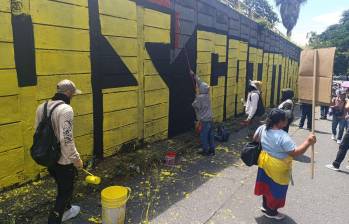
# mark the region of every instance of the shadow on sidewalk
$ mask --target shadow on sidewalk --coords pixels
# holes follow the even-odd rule
[[[285,219],[283,220],[275,220],[268,218],[264,216],[259,217],[255,218],[257,224],[297,224],[297,222],[296,222],[290,217],[286,215]]]

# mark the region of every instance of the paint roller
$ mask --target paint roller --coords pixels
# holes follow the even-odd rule
[[[97,176],[94,175],[85,169],[81,169],[87,174],[89,175],[87,177],[86,175],[85,182],[90,184],[99,185],[101,182],[101,178]]]

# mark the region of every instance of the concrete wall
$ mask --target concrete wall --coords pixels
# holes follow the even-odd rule
[[[263,81],[263,98],[267,106],[277,105],[280,89],[287,87],[295,88],[298,70],[299,48],[276,34],[259,26],[254,22],[226,6],[212,0],[98,0],[0,0],[0,188],[25,182],[36,177],[41,170],[30,158],[29,151],[32,141],[34,118],[37,105],[51,98],[54,93],[57,81],[67,78],[73,80],[84,93],[73,99],[72,104],[75,113],[74,128],[75,140],[79,151],[86,159],[94,154],[98,156],[108,156],[117,152],[123,144],[132,141],[146,141],[150,142],[171,137],[189,130],[193,127],[194,114],[191,105],[194,98],[193,84],[188,72],[189,67],[195,71],[212,86],[211,95],[215,121],[219,122],[243,112],[243,108],[239,100],[246,95],[246,83],[248,79],[259,79]]]

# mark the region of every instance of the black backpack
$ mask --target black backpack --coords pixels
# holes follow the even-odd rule
[[[256,116],[263,116],[265,113],[265,109],[262,98],[260,94],[258,94],[259,96],[258,104],[257,109],[255,115]]]
[[[47,112],[48,102],[45,102],[44,108],[43,117],[37,128],[33,137],[33,144],[30,150],[33,160],[40,165],[47,167],[51,167],[57,163],[61,156],[60,143],[55,134],[52,126],[51,117],[53,112],[57,107],[64,103],[58,103],[53,107],[48,116],[47,117]]]
[[[215,136],[214,136],[217,141],[221,142],[225,142],[229,140],[230,133],[228,129],[226,129],[224,125],[219,125],[216,130]]]

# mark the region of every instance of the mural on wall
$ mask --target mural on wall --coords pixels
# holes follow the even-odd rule
[[[246,97],[246,86],[249,79],[257,79],[263,81],[262,96],[267,106],[273,106],[279,102],[281,89],[286,87],[295,88],[298,70],[299,48],[276,34],[217,1],[204,0],[77,0],[73,2],[69,0],[0,0],[0,106],[0,188],[25,182],[36,177],[43,170],[30,159],[29,150],[32,140],[34,117],[37,105],[51,98],[54,93],[58,81],[65,78],[73,80],[84,93],[75,97],[72,102],[75,114],[74,136],[78,150],[84,158],[109,156],[115,154],[123,144],[131,142],[152,142],[181,134],[193,128],[195,116],[191,104],[195,96],[193,81],[189,74],[190,69],[196,72],[200,78],[211,85],[211,95],[214,121],[220,122],[242,113],[244,109],[240,99]]]

